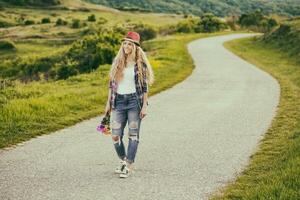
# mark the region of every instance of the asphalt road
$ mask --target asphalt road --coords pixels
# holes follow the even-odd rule
[[[250,155],[255,152],[259,141],[269,126],[276,112],[280,94],[280,88],[276,80],[266,73],[229,52],[221,45],[225,41],[250,35],[248,34],[235,34],[230,35],[207,38],[194,41],[189,44],[188,48],[194,60],[196,67],[191,76],[181,83],[168,90],[151,97],[149,101],[148,115],[142,122],[139,147],[137,153],[134,173],[127,179],[121,179],[113,172],[119,161],[115,152],[111,138],[99,134],[96,130],[96,126],[100,120],[101,116],[79,123],[74,126],[46,135],[35,138],[14,147],[5,149],[0,151],[0,200],[16,200],[21,199],[28,200],[47,199],[79,200],[89,199],[110,200],[114,199],[123,200],[143,200],[206,199],[209,194],[235,178],[238,173],[247,165]],[[124,141],[127,147],[127,134]]]

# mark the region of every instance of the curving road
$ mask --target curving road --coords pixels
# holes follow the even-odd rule
[[[191,76],[181,83],[166,91],[160,93],[150,98],[149,103],[148,116],[143,120],[141,130],[140,143],[137,155],[134,173],[127,179],[121,179],[112,172],[118,163],[117,157],[110,137],[103,136],[95,131],[96,124],[100,121],[100,116],[48,135],[44,135],[23,143],[14,148],[10,148],[0,151],[0,200],[37,199],[69,200],[84,199],[98,200],[127,199],[142,200],[207,199],[208,195],[218,189],[236,176],[248,162],[250,155],[255,151],[259,141],[268,128],[275,113],[279,101],[280,91],[277,81],[269,75],[226,50],[222,45],[223,41],[250,36],[250,34],[233,34],[202,39],[191,42],[188,48],[194,60],[196,67]]]

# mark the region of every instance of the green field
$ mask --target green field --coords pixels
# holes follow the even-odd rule
[[[295,200],[300,199],[300,104],[300,69],[299,58],[296,56],[291,56],[291,52],[281,50],[276,47],[276,42],[270,43],[265,43],[248,38],[227,42],[224,46],[229,49],[244,59],[262,69],[270,74],[279,81],[281,88],[281,92],[280,103],[275,117],[272,122],[271,126],[260,143],[258,151],[251,157],[249,164],[236,180],[229,184],[221,190],[222,195],[212,197],[212,199],[246,199]]]

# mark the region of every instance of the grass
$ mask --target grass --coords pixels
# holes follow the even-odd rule
[[[50,133],[54,131],[74,124],[85,119],[97,116],[102,113],[107,99],[108,85],[108,74],[110,66],[106,65],[99,67],[97,70],[89,74],[83,74],[64,80],[53,82],[34,82],[25,85],[15,81],[15,86],[0,91],[0,148],[8,147],[18,143],[40,135]],[[218,33],[214,34],[202,34],[176,35],[157,39],[150,41],[144,43],[154,70],[156,81],[150,89],[150,96],[161,91],[171,87],[184,79],[191,74],[194,67],[193,62],[187,51],[186,44],[195,39],[215,35],[226,34],[224,33]]]
[[[21,57],[49,57],[54,54],[59,54],[57,53],[66,51],[66,49],[70,47],[70,46],[71,45],[58,43],[57,44],[53,43],[55,42],[38,40],[35,40],[31,41],[22,41],[14,42],[16,47],[16,50],[0,50],[0,60],[8,59],[12,59],[16,57],[16,56]]]
[[[273,45],[268,45],[257,41],[252,38],[248,38],[231,41],[226,43],[224,46],[249,62],[252,63],[270,74],[280,82],[281,92],[279,107],[270,127],[264,137],[260,142],[258,151],[251,156],[249,164],[238,177],[212,196],[211,199],[215,200],[224,199],[237,199],[278,200],[295,200],[300,199],[300,118],[300,68],[297,57],[290,57],[290,53],[281,51]]]

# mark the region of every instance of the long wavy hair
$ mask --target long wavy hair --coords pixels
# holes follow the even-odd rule
[[[134,59],[134,60],[137,64],[138,74],[138,81],[140,86],[144,85],[142,84],[147,84],[152,85],[154,81],[154,76],[152,68],[148,59],[145,53],[142,49],[142,48],[132,43],[133,44],[133,48],[131,53]],[[123,72],[126,65],[127,57],[131,55],[126,55],[123,47],[124,43],[122,42],[121,46],[115,58],[114,58],[110,72],[110,79],[112,80],[116,80],[117,84],[123,77]],[[143,82],[143,73],[146,73],[146,83]],[[146,71],[143,71],[143,63],[146,64]]]

